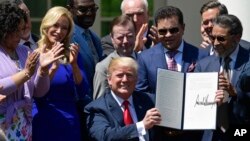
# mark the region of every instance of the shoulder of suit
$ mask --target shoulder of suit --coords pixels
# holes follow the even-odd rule
[[[109,64],[112,59],[115,58],[119,57],[115,51],[110,54],[108,56],[98,63],[96,64],[102,65],[102,64],[106,65],[108,63]]]
[[[36,42],[39,40],[39,36],[36,34],[32,33],[31,36],[35,43]]]
[[[86,108],[90,109],[88,108],[95,108],[93,107],[98,108],[103,108],[105,103],[105,96],[103,95],[98,98],[94,100],[88,104],[87,103]]]
[[[133,96],[133,98],[139,99],[140,101],[145,102],[153,102],[151,104],[155,103],[154,102],[155,96],[155,94],[148,94],[144,92],[142,92],[134,91]]]

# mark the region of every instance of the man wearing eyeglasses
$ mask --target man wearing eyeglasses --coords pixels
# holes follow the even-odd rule
[[[201,29],[202,42],[200,46],[209,50],[211,55],[214,53],[214,52],[211,41],[209,37],[211,34],[213,26],[213,21],[217,16],[225,14],[228,14],[228,11],[225,5],[219,2],[219,1],[218,1],[213,0],[209,1],[202,6],[200,10],[201,18],[201,25],[200,29]],[[242,46],[248,49],[250,48],[250,44],[248,41],[242,40],[241,39],[240,43]]]
[[[198,49],[198,48],[184,41],[183,37],[185,26],[183,19],[183,15],[181,11],[177,8],[172,6],[166,6],[157,10],[154,17],[155,25],[158,31],[158,35],[160,43],[149,49],[142,52],[138,55],[138,61],[139,67],[138,74],[138,81],[136,86],[136,90],[139,91],[147,92],[150,94],[155,94],[156,90],[157,74],[157,69],[159,68],[171,70],[181,72],[192,72],[195,67],[196,61],[204,57],[208,56],[208,52],[202,49]],[[180,132],[176,130],[166,129],[158,131],[163,136],[159,136],[159,140],[191,140],[193,141],[200,140],[202,133],[193,131],[187,132]]]
[[[218,105],[217,114],[217,130],[213,131],[208,130],[204,132],[203,141],[228,141],[237,127],[243,127],[243,125],[249,125],[249,111],[247,111],[250,104],[250,99],[247,97],[236,87],[239,83],[239,77],[241,73],[245,71],[247,62],[249,64],[249,51],[243,47],[239,43],[242,35],[243,29],[240,20],[236,16],[232,15],[225,14],[217,17],[213,22],[213,26],[210,38],[212,44],[215,52],[215,54],[210,56],[203,59],[198,62],[195,71],[198,72],[220,72],[219,77],[219,81],[218,88],[215,99]]]
[[[72,13],[75,25],[73,34],[72,38],[72,42],[76,43],[80,46],[78,63],[80,68],[85,70],[88,81],[90,88],[89,92],[88,94],[90,98],[92,98],[93,88],[93,79],[95,71],[95,66],[102,58],[102,54],[103,50],[102,50],[100,38],[91,30],[89,29],[94,23],[96,15],[96,11],[98,10],[98,7],[94,1],[95,0],[68,0],[68,4],[67,7],[71,13]]]
[[[89,91],[87,94],[83,93],[78,93],[78,100],[77,105],[79,109],[79,111],[81,115],[81,121],[82,133],[84,140],[87,140],[85,135],[86,135],[85,127],[86,127],[85,121],[85,117],[83,111],[83,107],[84,109],[85,105],[92,101],[93,89],[93,80],[95,71],[95,67],[98,62],[102,60],[102,56],[103,50],[102,50],[100,38],[98,37],[96,33],[89,29],[93,24],[95,20],[96,14],[97,11],[99,7],[97,5],[94,1],[95,0],[68,0],[67,9],[72,13],[74,21],[75,24],[73,33],[72,40],[73,43],[77,43],[80,47],[78,59],[78,63],[79,67],[85,71],[89,86]]]

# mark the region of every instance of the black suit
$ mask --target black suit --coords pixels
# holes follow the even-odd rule
[[[33,33],[32,32],[31,37],[35,43],[36,42],[39,40],[39,36]]]

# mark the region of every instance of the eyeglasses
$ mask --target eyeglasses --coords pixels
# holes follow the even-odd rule
[[[77,9],[77,10],[80,14],[84,14],[84,15],[88,13],[88,12],[95,13],[96,13],[96,11],[100,8],[96,5],[95,5],[91,7],[83,7],[83,6],[75,8]]]
[[[216,40],[219,42],[225,42],[226,41],[226,37],[224,36],[212,36],[212,35],[209,37],[212,42],[214,42]]]
[[[172,27],[174,28],[166,29],[159,29],[158,32],[160,35],[165,35],[169,32],[171,34],[175,34],[179,32],[179,28],[177,27]]]

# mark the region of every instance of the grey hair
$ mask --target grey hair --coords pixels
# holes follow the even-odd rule
[[[120,8],[122,12],[124,8],[127,1],[130,1],[128,0],[122,0],[122,1]],[[147,12],[148,10],[148,1],[146,0],[138,0],[141,1],[144,6],[145,6]],[[132,0],[134,1],[136,0]]]

